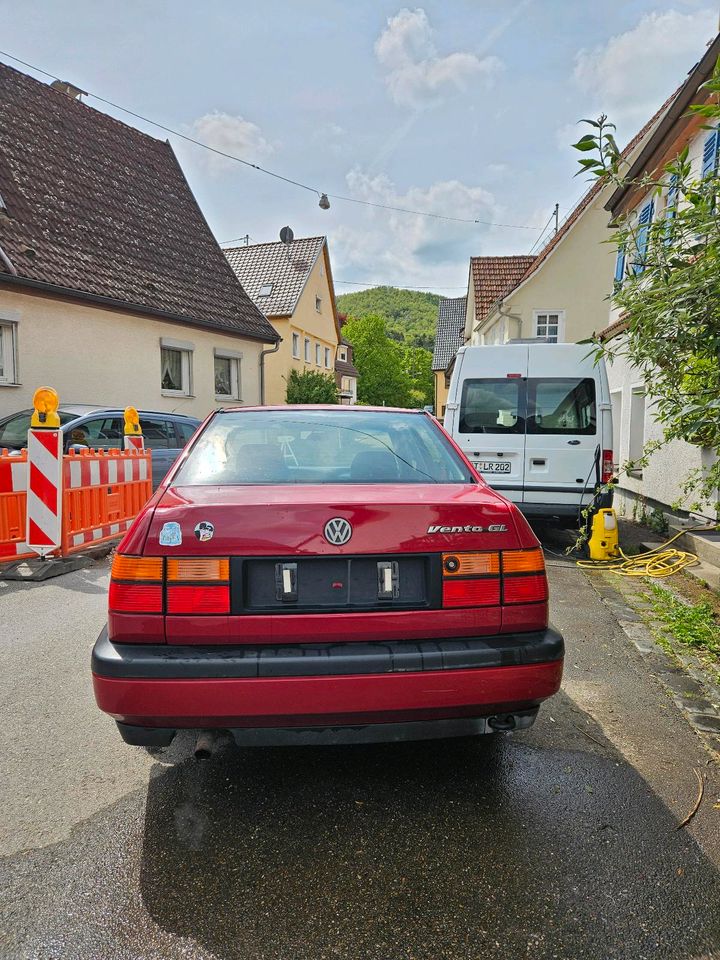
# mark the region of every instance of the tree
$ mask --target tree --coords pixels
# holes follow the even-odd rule
[[[714,462],[707,470],[690,472],[684,481],[686,495],[695,497],[694,508],[715,500],[720,483],[720,242],[720,179],[714,169],[700,179],[692,176],[687,147],[654,180],[645,176],[631,184],[654,194],[656,207],[661,196],[668,196],[663,216],[642,223],[622,218],[611,240],[624,253],[625,267],[612,295],[613,304],[621,311],[626,330],[623,336],[606,342],[595,339],[597,356],[624,357],[643,374],[655,416],[663,430],[663,438],[645,446],[643,462],[660,446],[678,438],[710,449]],[[593,130],[573,145],[585,155],[580,161],[581,169],[618,186],[629,185],[628,165],[619,152],[612,132],[614,128],[603,115],[596,121],[586,121]],[[720,106],[715,102],[691,107],[715,128],[720,118]],[[705,88],[715,95],[720,94],[720,60]]]
[[[371,405],[408,406],[411,402],[411,379],[407,372],[403,348],[396,342],[388,337],[384,318],[378,315],[369,315],[362,318],[350,318],[343,328],[343,335],[353,346],[353,361],[359,372],[358,387],[358,402]]]
[[[338,404],[338,392],[334,376],[308,370],[300,374],[296,370],[292,370],[287,379],[286,401],[290,404]]]
[[[352,293],[343,294],[337,298],[338,309],[356,318],[372,315],[382,316],[386,322],[386,332],[390,338],[410,347],[421,347],[432,351],[434,342],[439,302],[442,298],[437,294],[428,292],[408,290],[387,286],[382,286]]]
[[[404,347],[403,352],[403,360],[404,368],[410,381],[410,398],[412,406],[422,406],[434,404],[434,388],[432,368],[432,354],[427,350],[420,347]]]

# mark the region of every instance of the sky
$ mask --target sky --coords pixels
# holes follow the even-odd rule
[[[718,30],[718,4],[692,0],[503,0],[427,0],[419,6],[381,0],[192,0],[0,0],[0,49],[148,119],[312,188],[303,189],[209,152],[88,96],[85,102],[172,144],[201,207],[220,244],[249,234],[252,243],[276,240],[281,227],[291,225],[296,237],[327,234],[338,294],[378,284],[427,288],[447,296],[460,296],[466,288],[469,256],[526,253],[537,250],[556,202],[563,219],[587,187],[570,144],[585,132],[577,120],[606,113],[617,126],[619,142],[627,142],[683,80]],[[438,214],[456,221],[398,212],[356,203],[352,200]],[[46,77],[0,54],[0,59],[47,82]],[[322,191],[330,195],[330,210],[317,205]]]

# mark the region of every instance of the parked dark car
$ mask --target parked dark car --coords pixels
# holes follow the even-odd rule
[[[64,437],[64,451],[89,447],[95,449],[122,449],[124,433],[123,409],[86,404],[63,404],[58,412]],[[153,488],[157,487],[199,424],[198,419],[181,414],[140,410],[139,412],[146,448],[152,449],[152,474]],[[6,448],[11,452],[18,451],[27,445],[27,437],[32,410],[26,409],[0,419],[0,449]]]

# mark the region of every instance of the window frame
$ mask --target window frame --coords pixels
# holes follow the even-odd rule
[[[193,397],[193,362],[194,344],[190,342],[164,338],[160,338],[161,379],[160,384],[162,396],[177,397]],[[181,354],[180,374],[181,378],[181,390],[162,387],[163,367],[163,352],[167,350],[176,352]]]
[[[230,361],[230,384],[231,392],[228,394],[220,394],[215,391],[215,399],[219,401],[242,401],[242,362],[243,356],[242,352],[235,351],[219,348],[215,348],[213,352],[213,361],[220,359]],[[213,385],[215,390],[215,371],[213,367]]]
[[[543,335],[538,332],[540,317],[546,317],[545,323],[546,329],[551,325],[549,319],[552,315],[557,317],[557,330],[556,339],[550,342],[559,343],[564,342],[565,330],[565,313],[564,309],[550,308],[538,308],[533,310],[533,328],[534,332],[533,336],[549,338],[547,333]]]
[[[316,342],[315,347],[315,363],[317,367],[322,367],[322,363],[323,355],[322,351],[323,349],[322,344]]]
[[[347,362],[347,349],[344,345],[338,348],[338,360],[343,362]]]
[[[329,370],[331,367],[331,348],[325,346],[324,350],[324,354],[325,368]]]
[[[0,386],[16,386],[20,385],[18,373],[18,323],[0,316],[0,343],[2,344],[3,372],[0,376]]]
[[[300,333],[296,331],[292,331],[292,355],[293,359],[301,359],[300,346]]]
[[[312,363],[312,343],[310,337],[304,337],[304,362],[308,364]]]
[[[315,300],[315,309],[317,313],[322,313],[322,297],[316,293]]]

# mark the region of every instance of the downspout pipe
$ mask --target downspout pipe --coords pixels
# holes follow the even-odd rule
[[[11,275],[18,276],[18,272],[14,265],[0,245],[0,259]]]
[[[259,370],[260,392],[260,405],[265,405],[265,365],[264,363],[266,355],[276,353],[279,349],[282,339],[280,337],[276,342],[273,347],[261,351],[259,358]]]

